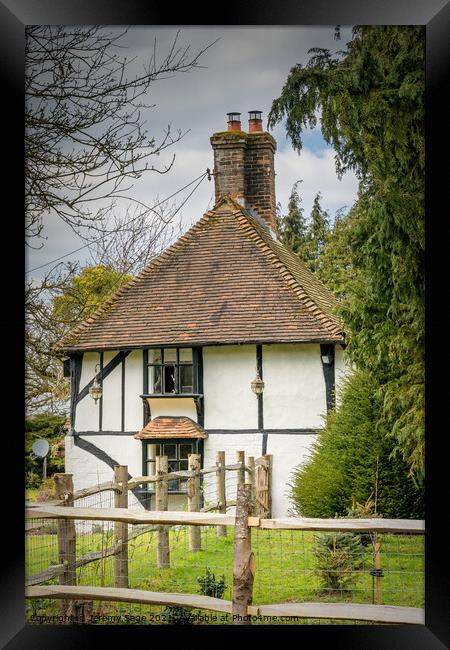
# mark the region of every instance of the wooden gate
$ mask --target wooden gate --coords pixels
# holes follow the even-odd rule
[[[272,502],[271,493],[272,485],[272,455],[265,455],[255,460],[255,486],[256,490],[255,499],[255,516],[258,516],[262,518],[271,518]]]

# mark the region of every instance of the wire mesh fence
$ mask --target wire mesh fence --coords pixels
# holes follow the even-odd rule
[[[61,541],[61,535],[70,536],[70,527],[62,531],[60,518],[34,516],[26,520],[26,582],[28,586],[75,585],[88,588],[109,588],[126,587],[129,600],[122,593],[118,602],[87,597],[64,600],[42,596],[26,599],[26,618],[29,623],[154,624],[226,624],[232,622],[231,603],[233,599],[233,576],[236,551],[234,517],[236,505],[236,490],[241,481],[237,472],[228,472],[226,478],[227,514],[234,515],[224,519],[232,525],[215,525],[214,514],[209,525],[161,525],[150,509],[155,507],[155,494],[150,494],[146,514],[144,492],[128,491],[128,507],[125,512],[141,512],[156,520],[151,523],[128,523],[107,518],[81,518],[84,513],[113,509],[117,503],[117,489],[106,490],[74,500],[74,508],[80,510],[80,518],[73,515],[73,547]],[[347,604],[424,608],[424,539],[422,534],[408,534],[383,530],[339,530],[339,520],[332,530],[289,530],[292,520],[262,520],[277,523],[276,529],[260,527],[260,518],[254,517],[249,532],[255,565],[252,600],[256,608],[300,603]],[[275,624],[346,623],[355,621],[345,616],[339,618],[254,614],[252,623]],[[224,606],[186,606],[169,602],[173,594],[206,596],[224,600]],[[217,507],[217,495],[213,480],[203,480],[201,502],[204,514],[210,503]],[[133,601],[134,589],[140,594],[166,594],[169,601],[146,603]],[[198,538],[193,547],[192,529],[198,531]]]

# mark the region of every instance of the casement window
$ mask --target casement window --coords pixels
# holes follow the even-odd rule
[[[148,376],[148,393],[152,395],[183,394],[192,394],[196,392],[196,365],[192,348],[158,348],[147,350],[148,360],[147,364]]]
[[[143,442],[143,474],[149,476],[154,476],[156,473],[156,455],[168,456],[168,472],[172,472],[188,470],[188,456],[193,453],[202,454],[202,439],[188,439],[176,438],[174,439],[168,439]],[[187,490],[187,479],[179,479],[168,482],[168,493],[186,494]],[[155,483],[148,483],[148,492],[155,492]]]

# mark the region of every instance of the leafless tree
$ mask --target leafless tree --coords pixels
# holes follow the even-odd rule
[[[104,218],[111,212],[111,202],[132,187],[133,181],[150,172],[164,174],[170,171],[174,158],[167,165],[157,166],[151,161],[184,136],[180,130],[173,133],[170,124],[159,140],[144,129],[142,109],[154,107],[148,103],[150,85],[156,80],[166,79],[178,73],[186,73],[200,66],[199,59],[212,44],[195,53],[190,53],[190,47],[179,47],[177,33],[167,53],[160,58],[154,41],[151,57],[140,73],[130,76],[132,68],[137,68],[135,58],[127,59],[122,53],[125,30],[115,33],[98,26],[87,27],[43,26],[28,26],[26,37],[26,78],[25,83],[26,105],[26,224],[29,246],[41,238],[45,217],[57,216],[77,232],[88,224],[91,229],[101,230],[105,225]]]
[[[103,265],[124,275],[137,273],[177,235],[173,218],[182,206],[159,202],[155,196],[151,205],[145,205],[128,194],[134,182],[145,174],[165,174],[172,168],[174,157],[164,166],[152,162],[184,136],[178,129],[174,134],[170,124],[158,139],[144,128],[143,110],[155,107],[149,104],[149,91],[151,83],[200,68],[200,58],[212,43],[195,53],[178,45],[178,32],[165,54],[160,57],[154,41],[152,52],[141,73],[137,73],[137,60],[123,55],[123,41],[127,30],[109,31],[102,27],[28,26],[26,38],[26,215],[27,244],[32,247],[43,246],[43,229],[47,219],[59,217],[81,238],[90,255],[92,266]],[[86,315],[86,306],[80,298],[79,311],[68,318],[56,315],[54,307],[55,298],[71,291],[73,277],[82,270],[80,264],[62,263],[54,265],[41,279],[29,279],[26,288],[26,390],[28,412],[44,408],[54,411],[65,410],[69,384],[63,375],[61,359],[53,353],[53,344]],[[125,214],[117,210],[117,200],[126,199]]]

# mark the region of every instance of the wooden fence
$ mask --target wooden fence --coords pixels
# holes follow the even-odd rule
[[[122,507],[127,507],[125,493],[146,484],[155,483],[155,492],[156,510],[167,510],[169,494],[168,485],[171,480],[188,479],[186,495],[188,511],[216,511],[226,513],[227,509],[236,505],[236,500],[227,500],[226,487],[226,472],[236,472],[238,484],[248,483],[252,486],[251,497],[251,509],[253,514],[270,518],[272,506],[272,455],[266,454],[256,459],[250,455],[245,459],[245,451],[236,451],[236,463],[226,465],[225,451],[218,451],[216,455],[216,465],[200,469],[200,457],[195,454],[189,456],[189,469],[185,471],[168,472],[168,458],[164,456],[156,456],[156,473],[152,476],[138,476],[128,480],[128,466],[115,466],[114,480],[74,492],[69,474],[54,474],[55,483],[60,480],[66,482],[61,487],[62,493],[57,490],[59,499],[44,502],[48,505],[68,505],[68,499],[74,501],[106,491],[112,491],[121,496]],[[216,474],[216,491],[217,501],[200,508],[201,481],[204,476]],[[25,502],[28,508],[39,506],[40,502]]]
[[[254,502],[253,495],[254,486],[251,481],[237,483],[236,514],[187,511],[151,511],[126,509],[117,499],[115,508],[92,508],[74,507],[67,481],[60,481],[60,488],[64,490],[65,505],[37,504],[26,511],[26,519],[58,519],[58,542],[60,566],[50,568],[51,573],[45,579],[59,575],[60,585],[38,585],[35,579],[26,589],[26,597],[61,599],[66,608],[69,601],[98,600],[188,607],[229,613],[233,624],[250,624],[252,616],[274,616],[342,619],[388,623],[424,624],[424,610],[420,608],[342,603],[283,603],[256,605],[252,603],[254,577],[257,567],[251,544],[251,528],[316,531],[380,532],[414,535],[424,535],[424,522],[415,520],[267,518],[252,514]],[[150,529],[161,531],[162,527],[186,525],[198,530],[200,526],[235,527],[232,601],[212,597],[187,594],[143,591],[127,588],[127,570],[128,554],[124,552],[129,538],[124,534],[127,524],[139,525],[137,534]],[[121,586],[116,579],[116,587],[76,586],[75,568],[93,559],[75,557],[74,520],[110,521],[116,524],[115,544],[108,552],[116,557],[115,566],[117,578],[121,577]],[[189,478],[195,479],[197,474]]]

